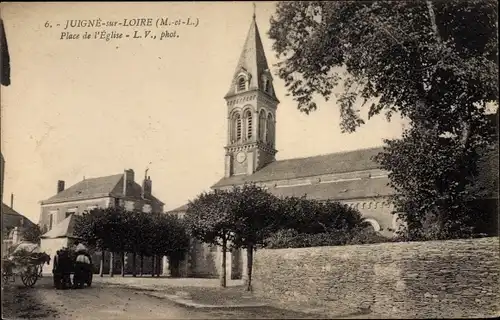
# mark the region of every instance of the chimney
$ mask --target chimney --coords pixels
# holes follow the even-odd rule
[[[58,180],[57,185],[57,193],[59,193],[63,191],[64,191],[65,187],[65,181],[61,180]]]
[[[10,204],[11,209],[15,209],[13,207],[14,197],[13,193],[11,193],[11,197]]]
[[[148,196],[151,196],[152,192],[152,182],[150,178],[150,176],[145,177],[143,181],[142,192],[142,197],[144,198]]]
[[[123,195],[126,196],[127,194],[127,189],[135,180],[134,171],[131,169],[129,169],[124,171],[123,184]]]

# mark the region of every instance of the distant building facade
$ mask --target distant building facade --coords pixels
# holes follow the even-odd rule
[[[20,243],[24,240],[23,237],[23,229],[28,228],[35,226],[35,224],[29,219],[15,210],[14,211],[13,204],[13,197],[11,197],[11,205],[10,207],[4,203],[1,204],[2,224],[2,256],[6,255],[12,247]]]
[[[10,206],[4,203],[3,202],[4,177],[5,165],[5,160],[2,154],[0,153],[1,194],[2,200],[1,204],[2,228],[2,243],[1,250],[2,256],[6,255],[12,247],[23,241],[22,233],[23,229],[31,227],[35,225],[32,221],[15,210],[14,209],[14,195],[11,193]]]
[[[74,225],[77,217],[87,211],[97,208],[122,207],[129,211],[138,210],[145,212],[163,212],[165,204],[152,194],[152,182],[149,176],[145,176],[143,181],[142,186],[135,182],[135,172],[131,169],[123,171],[125,173],[95,178],[84,179],[69,188],[65,189],[65,182],[60,179],[57,183],[56,194],[48,199],[41,201],[40,225],[43,231],[41,246],[41,250],[52,256],[61,248],[71,246],[77,238],[74,234]],[[100,253],[95,253],[93,261],[95,266],[99,269]],[[105,262],[104,271],[109,270],[109,261]],[[145,262],[145,266],[150,271],[150,263]],[[115,256],[115,264],[119,262],[119,257]],[[114,270],[120,270],[120,266]],[[50,266],[47,270],[52,270]]]

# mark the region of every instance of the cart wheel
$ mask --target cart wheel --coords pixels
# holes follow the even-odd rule
[[[27,287],[33,287],[35,283],[36,283],[38,279],[38,275],[35,269],[35,273],[30,270],[28,270],[28,272],[22,274],[21,276],[21,280],[23,284]]]

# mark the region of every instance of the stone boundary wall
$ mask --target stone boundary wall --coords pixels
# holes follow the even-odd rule
[[[430,318],[489,317],[500,314],[499,272],[500,274],[499,237],[477,239],[419,242],[408,242],[365,245],[287,249],[270,249],[258,250],[255,255],[253,278],[253,290],[257,296],[268,299],[291,309],[316,308],[335,318],[359,312],[390,318]]]

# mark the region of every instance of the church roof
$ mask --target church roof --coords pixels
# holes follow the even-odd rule
[[[251,75],[248,90],[259,89],[264,90],[264,86],[262,78],[262,75],[267,72],[269,77],[272,78],[266,58],[264,49],[256,21],[254,16],[249,30],[239,59],[233,76],[233,80],[230,88],[226,96],[230,96],[236,93],[235,90],[237,78],[238,74],[243,71]],[[277,100],[273,88],[270,92],[270,95]]]
[[[65,237],[75,238],[74,231],[74,227],[76,222],[77,216],[73,214],[71,214],[63,220],[57,224],[49,231],[41,236],[41,238],[52,238],[50,239]]]
[[[124,174],[116,174],[114,175],[85,179],[66,189],[46,200],[42,201],[42,204],[47,204],[64,202],[97,198],[102,197],[123,197],[123,187],[124,179],[123,181]],[[142,187],[134,181],[133,183],[127,186],[127,197],[140,198],[142,195]],[[163,204],[162,202],[152,195],[146,195],[146,199]]]
[[[376,169],[381,167],[371,158],[383,150],[380,146],[376,148],[362,149],[303,158],[290,159],[273,162],[249,176],[243,175],[233,176],[219,180],[212,188],[216,188],[233,185],[240,185],[246,182],[259,182],[294,179],[331,174]]]
[[[389,185],[389,180],[387,176],[382,177],[372,178],[365,178],[357,180],[343,181],[339,181],[327,183],[318,183],[309,185],[285,187],[279,187],[269,188],[268,191],[274,195],[280,197],[300,197],[305,196],[310,199],[319,200],[342,200],[359,199],[392,195],[394,191]]]

